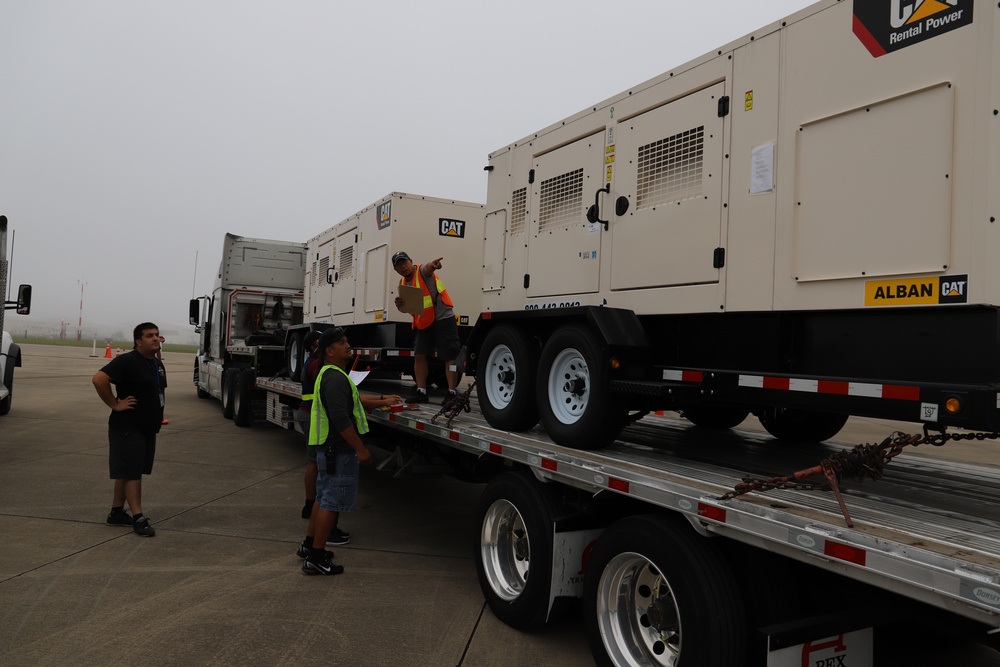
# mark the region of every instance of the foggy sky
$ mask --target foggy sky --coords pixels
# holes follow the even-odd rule
[[[670,0],[457,2],[449,1],[344,3],[331,0],[0,0],[0,210],[15,233],[11,282],[33,284],[32,319],[64,319],[75,335],[83,280],[83,329],[127,329],[144,320],[187,331],[187,300],[210,291],[218,269],[224,233],[303,242],[393,191],[485,203],[488,153],[808,5],[810,0]],[[8,311],[7,328],[17,331],[21,318]]]

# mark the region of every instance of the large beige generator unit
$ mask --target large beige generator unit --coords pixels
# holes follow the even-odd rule
[[[346,327],[351,344],[361,355],[360,363],[381,371],[412,369],[412,317],[399,311],[393,304],[401,277],[392,268],[391,258],[394,253],[404,250],[416,265],[442,257],[442,268],[438,273],[453,300],[461,338],[465,340],[480,312],[483,236],[483,204],[393,192],[308,241],[305,305],[305,321],[314,324],[334,324]],[[438,375],[432,363],[432,380]]]
[[[484,315],[470,342],[480,401],[493,426],[522,429],[540,419],[554,440],[581,448],[603,445],[636,413],[673,407],[703,427],[731,427],[753,412],[777,438],[824,439],[833,436],[851,414],[1000,431],[1000,262],[1000,68],[998,4],[982,0],[824,0],[490,154],[482,283]]]

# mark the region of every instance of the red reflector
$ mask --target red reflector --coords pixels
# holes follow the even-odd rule
[[[456,432],[449,432],[449,437],[451,440],[458,441],[460,438],[459,434]]]
[[[789,378],[766,377],[766,375],[763,379],[763,388],[767,389],[789,390],[790,382]]]
[[[825,555],[841,560],[863,566],[866,564],[866,552],[865,550],[834,542],[828,540],[825,544],[824,549]]]
[[[887,385],[882,386],[882,398],[916,401],[920,399],[920,392],[918,387],[909,386]]]
[[[416,422],[415,425],[416,429],[419,430],[423,431],[425,426],[424,423],[420,422]]]
[[[557,469],[557,462],[551,459],[543,458],[541,461],[541,465],[543,469],[554,471],[558,470]]]
[[[610,489],[624,493],[629,493],[629,482],[615,478],[609,478],[608,485]]]
[[[395,422],[397,417],[396,414],[391,414],[390,412],[389,417],[389,421],[391,422]]]
[[[722,523],[726,523],[727,512],[724,508],[708,505],[704,503],[698,503],[698,515],[702,517]]]
[[[491,312],[484,312],[482,313],[481,314],[481,319],[486,320],[490,320],[492,315]]]
[[[849,391],[849,383],[841,381],[833,381],[819,380],[817,389],[818,393],[827,394],[844,395],[848,395]]]
[[[489,443],[489,452],[496,454],[502,454],[503,449],[501,445],[493,443]]]
[[[701,383],[704,378],[703,372],[699,371],[682,371],[682,381],[686,382]]]

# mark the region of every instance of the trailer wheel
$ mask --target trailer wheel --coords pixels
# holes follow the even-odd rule
[[[286,364],[289,370],[290,379],[295,382],[300,381],[305,356],[304,349],[304,334],[297,330],[291,337],[286,353]]]
[[[199,364],[198,359],[195,359],[194,366],[194,383],[196,387],[197,395],[199,399],[206,399],[211,398],[211,394],[208,392],[202,389],[199,383],[200,377]]]
[[[235,384],[233,396],[233,418],[236,425],[241,427],[250,426],[252,418],[252,388],[256,379],[256,372],[252,369],[246,369],[237,373],[235,379]]]
[[[239,369],[232,368],[223,370],[221,381],[221,393],[222,413],[224,418],[229,419],[233,419],[233,395],[236,376],[238,375]]]
[[[497,476],[486,488],[479,502],[480,528],[476,549],[476,570],[481,589],[493,613],[505,624],[523,630],[537,627],[554,620],[564,611],[568,602],[560,598],[558,606],[548,613],[549,592],[551,587],[553,522],[557,512],[557,505],[546,488],[528,474],[509,472]]]
[[[818,412],[787,408],[771,408],[760,414],[758,418],[762,426],[773,436],[778,439],[816,442],[833,438],[843,427],[848,419],[848,415]]]
[[[592,653],[598,665],[642,665],[724,667],[744,667],[746,659],[746,630],[742,604],[734,576],[715,547],[684,524],[663,517],[650,515],[625,518],[604,532],[591,553],[584,582],[584,620]]]
[[[599,344],[594,334],[587,327],[571,325],[557,330],[546,343],[541,354],[536,392],[540,420],[549,436],[558,444],[578,449],[595,449],[605,446],[614,440],[627,422],[627,412],[610,395],[607,364],[603,361]]]
[[[682,412],[683,416],[697,426],[708,429],[719,430],[731,429],[744,421],[749,416],[749,411],[737,408],[696,406],[698,407],[684,408]]]
[[[15,363],[13,358],[9,356],[4,372],[3,384],[8,388],[8,394],[4,399],[0,400],[0,415],[5,415],[10,412],[12,405],[14,374],[14,369]]]
[[[495,428],[513,431],[528,430],[538,422],[538,411],[536,402],[534,372],[538,365],[539,349],[516,327],[500,326],[490,332],[485,338],[478,361],[477,374],[477,394],[481,409],[488,423]]]

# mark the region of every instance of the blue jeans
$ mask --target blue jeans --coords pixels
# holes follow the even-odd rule
[[[355,452],[327,454],[327,446],[316,446],[318,474],[316,489],[317,493],[316,500],[323,510],[334,512],[348,512],[353,510],[356,504],[359,475],[359,463]]]

